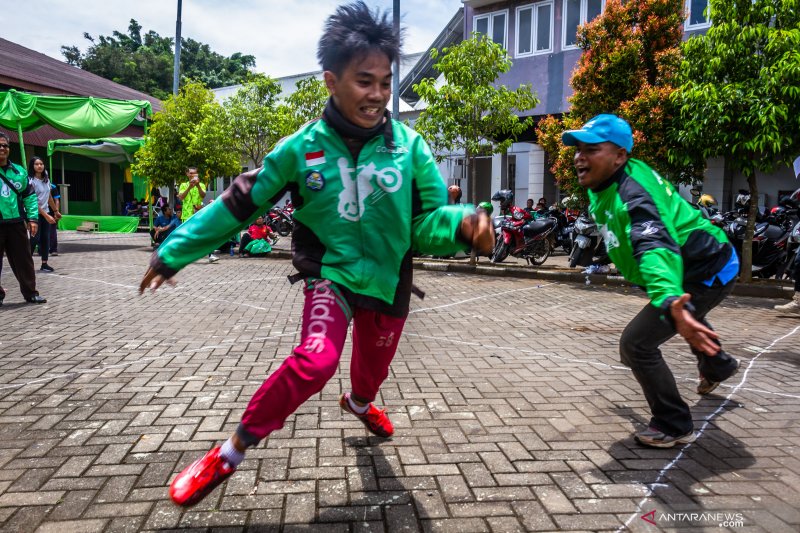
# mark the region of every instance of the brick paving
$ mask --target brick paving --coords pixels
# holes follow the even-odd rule
[[[445,531],[758,531],[771,533],[800,530],[799,319],[774,315],[769,299],[733,297],[710,315],[730,352],[742,358],[743,371],[709,398],[698,398],[693,357],[678,339],[664,349],[703,436],[683,449],[655,450],[637,447],[630,434],[648,420],[645,402],[632,375],[618,363],[617,340],[624,325],[647,302],[636,290],[545,281],[421,271],[415,276],[427,299],[417,300],[379,402],[387,407],[397,431],[390,441],[368,436],[362,424],[340,411],[336,397],[348,387],[349,341],[338,374],[277,432],[250,453],[237,474],[194,509],[182,510],[168,502],[167,485],[176,472],[233,431],[250,395],[293,348],[299,330],[301,290],[286,283],[292,264],[284,259],[221,259],[217,264],[195,263],[180,273],[178,287],[140,297],[134,292],[150,253],[145,236],[61,234],[61,255],[50,260],[57,273],[38,276],[39,290],[50,301],[44,306],[24,305],[7,263],[1,280],[7,292],[0,338],[0,530],[14,532],[187,531]]]

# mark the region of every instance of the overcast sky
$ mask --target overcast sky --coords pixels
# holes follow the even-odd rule
[[[317,70],[316,48],[324,20],[345,0],[182,0],[182,35],[209,44],[214,51],[227,56],[237,52],[255,55],[256,70],[277,77]],[[85,31],[93,36],[110,35],[115,30],[126,33],[130,19],[136,19],[142,27],[142,34],[152,29],[162,36],[174,37],[178,0],[29,0],[6,6],[1,17],[0,37],[61,60],[60,46],[77,45],[84,52],[90,43],[82,37]],[[425,51],[461,5],[461,0],[401,0],[401,23],[406,28],[405,53]],[[391,11],[393,0],[366,0],[367,5]]]

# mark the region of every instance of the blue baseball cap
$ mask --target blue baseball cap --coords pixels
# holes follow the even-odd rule
[[[624,149],[629,153],[632,151],[633,145],[632,131],[630,125],[624,120],[615,115],[609,114],[601,114],[590,119],[580,130],[571,130],[565,131],[562,135],[562,142],[567,146],[576,146],[578,142],[589,144],[598,144],[604,142],[610,142]]]

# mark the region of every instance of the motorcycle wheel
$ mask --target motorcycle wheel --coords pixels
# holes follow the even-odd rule
[[[570,255],[570,254],[572,250],[572,242],[570,238],[563,238],[561,242],[562,248],[565,254]]]
[[[576,241],[572,248],[569,255],[569,260],[570,258],[569,264],[570,268],[575,268],[579,261],[581,256],[581,251]]]
[[[277,232],[278,232],[280,236],[288,236],[292,231],[292,224],[287,221],[281,221],[278,227]]]
[[[491,257],[491,263],[500,263],[508,257],[509,253],[509,246],[501,239],[497,240],[495,248]]]
[[[541,265],[546,261],[550,254],[551,248],[548,241],[539,241],[535,246],[532,254],[528,258],[531,265]]]

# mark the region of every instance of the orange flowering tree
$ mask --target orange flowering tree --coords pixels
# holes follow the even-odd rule
[[[677,86],[676,76],[680,65],[683,16],[683,0],[628,0],[622,5],[619,0],[607,0],[604,13],[578,30],[578,44],[583,52],[570,81],[575,93],[569,98],[571,109],[561,117],[548,116],[541,120],[537,129],[539,143],[548,154],[552,170],[562,189],[582,197],[586,194],[577,183],[573,165],[574,150],[561,144],[561,132],[570,129],[578,129],[590,118],[601,113],[614,113],[624,118],[631,124],[634,138],[633,156],[646,161],[666,177],[676,182],[689,182],[701,177],[703,162],[697,154],[689,154],[679,165],[670,161],[668,154],[677,113],[671,97]]]

